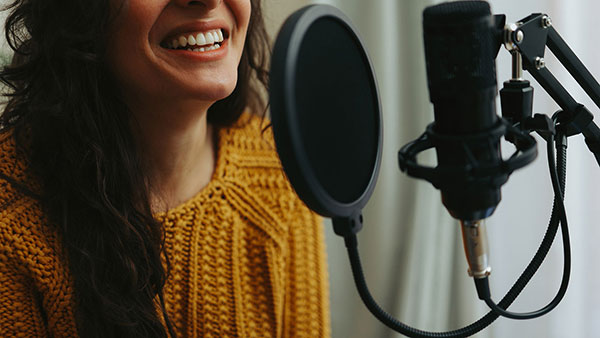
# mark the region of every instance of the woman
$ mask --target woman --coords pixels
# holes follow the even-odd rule
[[[320,221],[294,195],[282,172],[266,121],[245,111],[261,113],[259,83],[266,84],[266,39],[259,0],[89,0],[16,0],[5,25],[9,43],[16,53],[12,64],[1,71],[0,77],[7,86],[9,101],[1,118],[0,149],[0,337],[321,337],[329,335],[327,286]]]

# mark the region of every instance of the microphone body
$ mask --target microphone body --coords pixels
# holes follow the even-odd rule
[[[477,176],[487,168],[500,165],[501,159],[499,138],[492,135],[492,130],[498,127],[501,122],[496,113],[495,99],[497,94],[495,59],[497,51],[494,34],[494,22],[488,2],[479,1],[459,1],[428,7],[423,14],[423,26],[427,73],[430,99],[434,106],[434,118],[433,131],[436,135],[435,145],[439,169],[448,168],[465,173],[452,182],[446,182],[440,187],[443,203],[452,216],[462,221],[477,221],[488,217],[493,213],[501,198],[499,185]]]
[[[489,4],[484,1],[453,1],[429,7],[423,12],[423,28],[427,76],[430,98],[434,106],[434,120],[420,137],[402,147],[398,154],[399,168],[411,176],[427,180],[440,190],[443,204],[452,216],[460,221],[464,247],[470,274],[474,278],[480,299],[489,299],[489,288],[484,287],[491,272],[485,221],[495,210],[501,199],[500,187],[506,182],[512,172],[532,162],[537,156],[536,141],[527,132],[511,125],[507,120],[498,117],[496,110],[497,85],[495,59],[504,40],[504,15],[492,16]],[[434,168],[418,165],[416,158],[419,153],[435,147],[438,165]],[[503,136],[517,148],[511,157],[504,160],[501,155],[500,140]]]

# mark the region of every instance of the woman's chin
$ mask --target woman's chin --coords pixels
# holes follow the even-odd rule
[[[215,102],[224,99],[232,94],[235,88],[235,83],[229,83],[225,84],[221,83],[214,83],[210,85],[205,85],[194,88],[187,94],[195,99],[206,101],[211,101]]]

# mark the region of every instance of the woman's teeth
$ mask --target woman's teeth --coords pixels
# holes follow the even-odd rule
[[[170,41],[166,43],[166,48],[171,49],[185,49],[189,51],[202,52],[214,50],[220,48],[224,38],[223,33],[221,29],[220,29],[190,34],[185,34],[174,38]]]

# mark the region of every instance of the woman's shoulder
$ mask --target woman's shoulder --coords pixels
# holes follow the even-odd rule
[[[16,140],[14,130],[10,129],[2,129],[0,132],[0,211],[13,201],[21,196],[26,197],[35,195],[36,185],[28,172],[28,162],[26,152],[23,147],[19,147]]]
[[[4,204],[2,200],[14,193],[20,195],[35,197],[40,192],[38,182],[34,179],[29,170],[29,162],[26,141],[17,142],[16,133],[14,129],[0,129],[0,182],[2,189],[0,189],[0,209]]]
[[[42,231],[42,215],[38,195],[39,190],[27,170],[27,160],[23,151],[19,149],[12,130],[0,130],[0,243],[6,249],[14,250],[21,248],[33,247],[31,243],[27,244],[22,242],[35,238],[34,234]]]
[[[17,145],[12,131],[0,130],[0,278],[8,294],[0,306],[24,310],[31,314],[31,325],[43,326],[41,321],[36,321],[37,306],[52,310],[47,312],[49,325],[48,329],[58,332],[74,332],[72,317],[73,299],[72,285],[68,272],[67,260],[56,228],[49,226],[38,196],[39,191],[27,170],[28,162],[24,153]]]
[[[14,129],[0,129],[0,178],[18,181],[22,183],[28,180],[26,172],[27,162],[25,153],[17,145]]]

